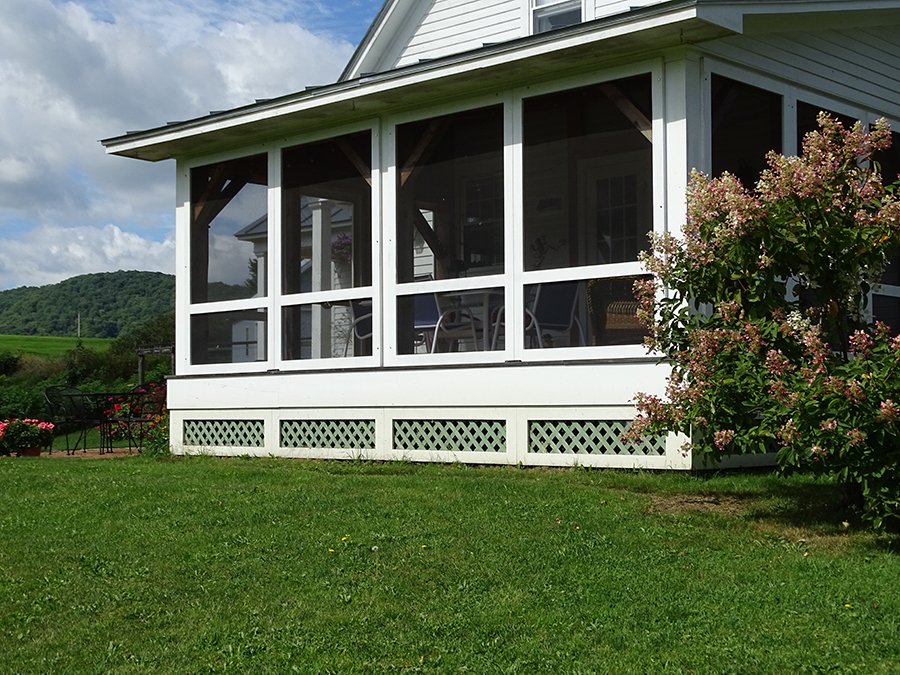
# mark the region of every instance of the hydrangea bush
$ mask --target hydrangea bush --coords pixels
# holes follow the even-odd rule
[[[780,467],[832,474],[844,479],[861,506],[864,519],[877,528],[900,515],[900,338],[892,337],[886,326],[868,321],[867,297],[900,247],[900,204],[871,161],[874,153],[890,145],[890,129],[883,119],[869,132],[859,123],[849,130],[826,115],[819,114],[819,131],[807,135],[800,158],[769,153],[769,167],[752,191],[727,173],[716,179],[694,172],[688,190],[688,217],[682,240],[666,235],[654,237],[653,252],[642,257],[654,280],[637,283],[642,320],[650,332],[646,343],[673,367],[665,398],[642,394],[635,398],[638,412],[630,434],[685,432],[691,440],[683,451],[705,453],[713,460],[728,454],[776,451]]]

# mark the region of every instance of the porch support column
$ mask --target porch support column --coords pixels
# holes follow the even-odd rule
[[[332,202],[328,200],[320,200],[310,204],[312,215],[312,267],[311,292],[331,290],[332,273],[331,266],[331,218]],[[319,304],[313,304],[311,315],[312,322],[311,331],[312,358],[330,358],[332,349],[330,310]]]

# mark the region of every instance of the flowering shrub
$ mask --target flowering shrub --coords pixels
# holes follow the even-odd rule
[[[688,191],[688,220],[681,241],[666,235],[654,238],[654,252],[642,258],[655,279],[635,286],[641,301],[641,319],[649,329],[648,346],[662,354],[672,368],[665,399],[643,394],[636,397],[638,413],[630,435],[676,431],[690,435],[691,443],[684,451],[704,452],[714,459],[726,454],[776,450],[780,467],[840,475],[858,494],[865,519],[877,528],[888,518],[900,518],[900,338],[892,338],[884,325],[870,325],[865,319],[868,294],[900,246],[900,204],[871,165],[872,153],[890,145],[890,129],[882,119],[869,133],[859,124],[849,129],[820,113],[820,130],[806,136],[801,158],[769,153],[769,168],[752,191],[727,173],[714,180],[694,172]]]
[[[22,448],[41,447],[48,446],[52,441],[54,424],[36,419],[11,419],[0,423],[0,454],[7,455]]]
[[[154,417],[146,436],[143,449],[143,453],[152,457],[166,457],[171,454],[170,447],[169,415],[167,411],[163,411],[162,413]]]
[[[149,437],[159,417],[166,409],[166,385],[149,384],[143,387],[136,388],[127,394],[109,401],[109,408],[103,413],[111,422],[108,429],[111,440],[136,440],[140,443],[144,439]]]

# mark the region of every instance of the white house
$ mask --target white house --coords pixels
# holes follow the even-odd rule
[[[631,289],[649,231],[678,233],[685,217],[685,190],[691,168],[716,173],[728,169],[752,184],[770,148],[793,154],[820,109],[869,122],[883,116],[900,123],[900,3],[886,0],[387,0],[337,83],[104,141],[108,153],[152,161],[177,160],[177,368],[168,386],[175,451],[319,457],[356,457],[546,465],[689,468],[695,460],[679,453],[683,438],[657,438],[629,447],[618,439],[633,415],[632,399],[636,391],[663,393],[667,369],[644,350]],[[873,300],[876,313],[900,327],[900,286],[885,285]],[[259,257],[256,281],[248,281],[248,262]],[[895,152],[882,160],[895,174],[900,160]]]

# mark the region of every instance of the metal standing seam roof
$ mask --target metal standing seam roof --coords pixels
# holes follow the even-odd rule
[[[591,34],[599,29],[620,26],[624,27],[645,18],[660,17],[694,7],[707,0],[671,0],[660,4],[644,7],[549,32],[524,37],[401,67],[377,73],[365,74],[355,79],[339,81],[326,85],[307,88],[303,91],[263,100],[224,111],[213,111],[206,115],[188,120],[171,122],[159,127],[130,132],[100,141],[110,154],[121,154],[143,158],[118,149],[127,144],[159,138],[179,132],[202,128],[214,123],[230,121],[260,113],[273,112],[293,104],[302,104],[347,92],[360,93],[377,85],[452,66],[478,60],[488,56],[517,51],[528,46],[550,45],[575,36]],[[380,15],[390,3],[389,0],[382,7]]]
[[[744,12],[781,14],[841,10],[868,11],[879,9],[900,10],[896,0],[671,0],[662,3],[639,8],[548,32],[484,46],[480,48],[333,83],[223,111],[215,111],[205,116],[100,140],[107,153],[154,161],[190,154],[183,149],[185,138],[213,140],[214,134],[222,134],[241,126],[308,111],[350,97],[354,102],[361,101],[386,88],[418,85],[424,79],[425,86],[432,89],[443,71],[459,67],[472,66],[465,78],[469,83],[498,65],[485,66],[484,62],[498,56],[535,50],[542,54],[587,45],[595,49],[599,42],[625,40],[634,35],[661,29],[676,30],[675,36],[683,43],[697,42],[741,33]],[[373,26],[389,4],[389,0],[382,7]],[[505,65],[516,64],[518,59],[506,59]]]

